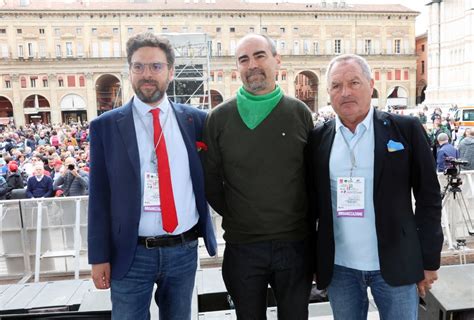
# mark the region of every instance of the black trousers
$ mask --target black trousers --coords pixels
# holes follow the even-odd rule
[[[312,273],[310,245],[310,240],[290,241],[275,240],[248,244],[238,244],[226,243],[222,268],[223,278],[227,289],[235,305],[238,320],[255,320],[266,319],[267,297],[267,290],[269,283],[273,291],[277,304],[278,320],[308,320],[308,304],[312,281]]]

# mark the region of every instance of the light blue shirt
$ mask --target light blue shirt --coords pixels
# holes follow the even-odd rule
[[[166,144],[171,174],[171,180],[178,221],[178,226],[172,234],[176,235],[187,231],[197,224],[199,217],[196,205],[191,177],[187,150],[175,115],[166,94],[160,104],[156,107],[160,109],[159,116]],[[141,216],[139,226],[139,236],[154,236],[168,234],[163,230],[161,212],[145,212],[143,206],[144,182],[145,172],[157,173],[157,163],[153,137],[153,117],[150,111],[153,108],[141,101],[138,97],[134,96],[133,101],[133,117],[139,153],[140,170],[141,180]]]
[[[330,179],[335,247],[335,264],[358,270],[371,271],[380,269],[379,262],[375,221],[375,214],[373,200],[374,168],[374,153],[375,143],[374,139],[373,110],[372,107],[364,120],[358,124],[354,134],[345,126],[337,115],[335,120],[336,132],[330,156]],[[355,158],[355,166],[352,172],[352,177],[364,177],[364,217],[337,217],[337,177],[350,177],[352,164],[349,147],[353,150]],[[345,142],[344,137],[349,146]]]

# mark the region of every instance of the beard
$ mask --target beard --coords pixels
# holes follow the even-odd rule
[[[137,84],[132,86],[135,93],[140,100],[145,103],[156,103],[160,101],[163,97],[168,86],[168,80],[161,84],[157,81],[149,79],[141,79]],[[144,84],[150,84],[155,86],[155,90],[149,89],[142,90],[141,87]]]
[[[263,90],[267,88],[269,84],[268,84],[266,75],[264,71],[260,69],[255,69],[247,72],[245,76],[246,80],[246,89],[250,92],[257,92]],[[254,77],[254,79],[252,80],[248,80],[252,77]]]

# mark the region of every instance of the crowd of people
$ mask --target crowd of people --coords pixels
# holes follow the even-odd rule
[[[48,125],[40,122],[18,127],[11,125],[4,126],[0,132],[0,199],[37,198],[59,196],[76,196],[88,194],[89,148],[88,124],[76,123],[68,125],[64,124]]]

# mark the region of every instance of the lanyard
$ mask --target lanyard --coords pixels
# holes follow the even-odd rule
[[[340,131],[341,135],[350,154],[351,165],[350,174],[350,178],[352,178],[354,169],[357,168],[356,160],[354,150],[357,145],[363,137],[367,130],[363,130],[365,131],[358,137],[351,150],[349,143],[346,139],[344,134],[341,129]]]
[[[164,119],[161,132],[158,140],[156,144],[155,146],[154,144],[154,153],[152,156],[152,162],[154,162],[154,157],[156,157],[156,151],[159,144],[163,136],[166,125],[169,117],[169,113],[172,112],[171,109],[165,114],[165,119]],[[149,136],[150,136],[152,143],[154,143],[154,136],[148,129],[148,128],[143,119],[142,116],[139,116],[139,118],[143,126],[143,127]],[[158,121],[160,121],[159,114],[158,116]]]

